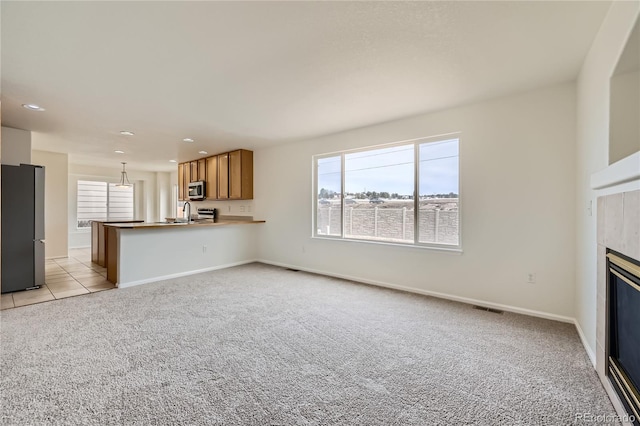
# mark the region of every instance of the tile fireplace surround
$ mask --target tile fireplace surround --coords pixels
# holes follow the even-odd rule
[[[609,248],[634,259],[640,259],[640,177],[640,153],[637,153],[592,176],[592,186],[597,192],[597,302],[596,337],[596,369],[602,383],[620,416],[625,413],[617,395],[613,389],[606,374],[606,357],[605,346],[607,282],[606,249]]]

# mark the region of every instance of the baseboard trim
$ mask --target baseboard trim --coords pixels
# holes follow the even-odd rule
[[[470,298],[404,286],[397,285],[381,281],[367,279],[359,277],[335,273],[309,268],[262,259],[259,259],[258,262],[286,268],[296,269],[303,271],[343,279],[393,289],[460,302],[468,304],[475,305],[536,317],[553,320],[566,323],[575,324],[575,319],[570,317],[550,313],[491,302],[483,300]]]
[[[154,277],[152,278],[134,281],[131,281],[117,284],[117,288],[126,288],[160,281],[182,277],[206,272],[238,266],[250,263],[258,262],[258,260],[253,259],[251,260],[247,260],[231,263],[219,265],[201,269]]]
[[[595,354],[589,345],[584,333],[577,319],[574,319],[574,323],[581,341],[584,348],[594,368],[595,370],[596,368],[596,358]]]

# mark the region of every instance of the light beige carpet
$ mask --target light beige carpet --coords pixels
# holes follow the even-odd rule
[[[116,290],[2,311],[1,318],[1,422],[7,425],[67,424],[72,425],[148,424],[259,425],[562,425],[580,423],[575,416],[586,413],[613,417],[615,413],[590,364],[572,325],[512,314],[497,314],[475,310],[469,305],[388,290],[260,264],[254,264],[125,289]]]

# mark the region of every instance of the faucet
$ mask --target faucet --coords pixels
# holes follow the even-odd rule
[[[188,211],[187,218],[187,223],[188,225],[191,221],[191,208],[190,201],[189,203],[188,201],[184,203],[183,210],[183,215],[184,217],[184,213]],[[188,210],[187,208],[188,206]]]

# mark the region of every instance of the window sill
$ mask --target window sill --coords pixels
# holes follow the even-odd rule
[[[417,244],[381,241],[377,241],[361,239],[347,238],[324,236],[312,236],[311,238],[313,239],[329,241],[335,241],[353,243],[358,243],[406,248],[412,249],[429,250],[457,254],[462,254],[463,252],[462,248],[458,247],[435,246],[424,244]]]

